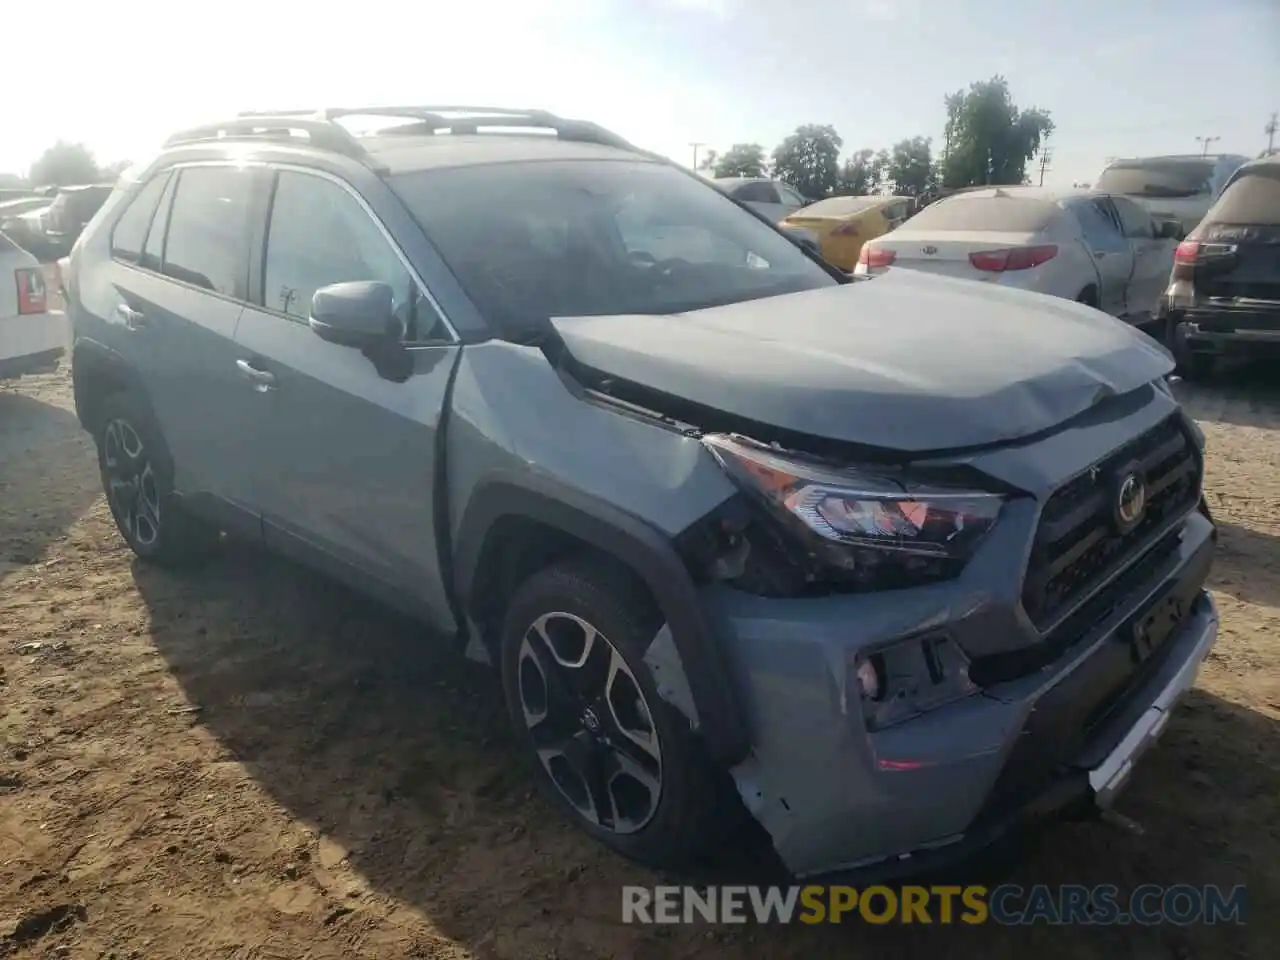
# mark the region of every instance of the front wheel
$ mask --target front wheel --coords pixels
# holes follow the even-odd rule
[[[730,818],[715,815],[723,788],[683,716],[659,697],[642,655],[663,621],[634,579],[605,565],[570,561],[537,573],[520,587],[508,608],[502,638],[503,687],[516,730],[534,755],[540,787],[553,804],[577,826],[625,856],[663,869],[686,866],[722,832],[717,828]]]

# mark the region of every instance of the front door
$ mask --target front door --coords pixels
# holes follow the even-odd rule
[[[389,238],[355,194],[333,179],[299,171],[279,171],[270,210],[260,305],[247,306],[236,336],[243,392],[256,398],[265,425],[259,446],[247,459],[255,468],[255,494],[263,509],[264,535],[268,544],[432,621],[445,630],[453,626],[436,539],[436,441],[451,374],[461,350],[439,320]],[[412,372],[402,379],[388,379],[358,350],[326,342],[312,332],[307,322],[313,293],[324,285],[353,280],[378,280],[391,285],[404,326]]]

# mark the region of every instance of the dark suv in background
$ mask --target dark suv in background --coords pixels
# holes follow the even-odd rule
[[[1176,249],[1170,284],[1164,302],[1169,342],[1183,371],[1190,377],[1210,377],[1219,356],[1234,355],[1280,360],[1280,155],[1252,161],[1236,170],[1202,221]]]
[[[92,184],[60,187],[56,196],[41,223],[41,235],[36,239],[42,248],[35,252],[38,256],[56,259],[68,254],[85,227],[106,201],[115,186],[111,184]]]
[[[103,484],[120,533],[141,558],[176,563],[212,546],[223,530],[284,553],[420,617],[428,636],[499,668],[509,714],[549,799],[586,832],[633,858],[677,866],[753,817],[793,875],[914,870],[973,852],[1029,819],[1108,806],[1165,725],[1217,637],[1218,616],[1205,586],[1216,535],[1201,496],[1203,437],[1166,384],[1173,360],[1148,337],[1090,307],[1029,292],[902,271],[854,281],[693,173],[593,125],[536,111],[387,107],[233,119],[175,135],[159,156],[129,173],[77,245],[67,272],[76,411],[97,444]],[[342,123],[351,115],[391,122],[375,134],[357,138]]]

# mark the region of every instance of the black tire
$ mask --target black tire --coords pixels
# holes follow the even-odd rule
[[[1187,380],[1193,382],[1204,382],[1212,379],[1216,371],[1218,358],[1214,354],[1198,353],[1190,350],[1185,340],[1179,333],[1179,321],[1170,318],[1166,323],[1164,335],[1165,344],[1175,358],[1176,371]]]
[[[501,653],[503,688],[518,738],[531,751],[540,790],[571,823],[622,855],[658,869],[683,870],[695,864],[740,823],[727,773],[717,772],[682,714],[659,697],[642,654],[664,621],[640,583],[625,570],[596,558],[565,561],[535,574],[519,587],[508,606],[503,627]],[[531,666],[524,642],[542,618],[564,613],[590,624],[621,657],[643,696],[660,756],[660,790],[645,823],[623,832],[620,815],[613,826],[596,821],[575,804],[539,755],[533,727],[526,717],[522,682],[536,687],[537,657]],[[638,794],[635,780],[626,794],[606,786],[613,811],[623,811],[622,799]],[[592,736],[585,720],[573,740]],[[567,772],[567,751],[558,757]],[[547,700],[551,700],[550,681],[546,680]]]
[[[1093,307],[1096,309],[1099,307],[1097,290],[1091,286],[1082,290],[1076,298],[1076,302]]]
[[[203,557],[218,540],[218,531],[191,515],[173,495],[173,471],[170,453],[147,406],[127,391],[106,396],[98,408],[96,440],[101,480],[111,513],[124,540],[139,558],[165,565],[181,565]]]

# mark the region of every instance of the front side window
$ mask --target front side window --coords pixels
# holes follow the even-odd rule
[[[180,171],[165,243],[163,273],[171,278],[226,296],[244,298],[246,294],[247,228],[250,203],[251,172],[231,167],[186,167]]]
[[[275,190],[268,233],[264,283],[264,306],[299,319],[308,318],[314,291],[330,284],[353,281],[379,281],[392,287],[394,305],[408,340],[436,338],[440,335],[434,323],[427,323],[418,313],[429,308],[418,296],[417,285],[369,213],[350,192],[332,181],[308,174],[281,171]]]
[[[390,181],[467,293],[489,320],[500,328],[518,328],[552,317],[674,313],[838,284],[836,280],[778,232],[729,200],[719,189],[665,164],[636,161],[571,160],[483,165],[401,174]]]
[[[147,234],[160,198],[170,178],[167,172],[151,179],[136,194],[116,223],[111,235],[111,256],[117,259],[136,264],[141,261]]]
[[[1124,198],[1113,198],[1112,203],[1120,217],[1124,235],[1132,239],[1149,239],[1154,237],[1154,230],[1150,216],[1139,204]]]

